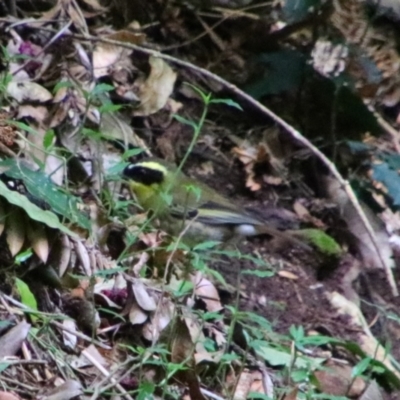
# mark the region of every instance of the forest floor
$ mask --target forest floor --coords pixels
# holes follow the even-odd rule
[[[335,2],[331,9],[321,2],[292,1],[209,1],[206,5],[155,0],[42,0],[38,1],[10,0],[0,5],[0,38],[3,55],[0,66],[0,400],[7,399],[217,399],[329,399],[400,399],[400,298],[397,293],[400,186],[400,119],[399,60],[394,19],[383,4],[375,19],[363,1]],[[184,160],[183,171],[244,208],[254,210],[266,223],[311,246],[311,253],[281,237],[259,236],[221,247],[209,242],[188,249],[149,225],[122,176],[125,166],[153,155],[177,164]]]

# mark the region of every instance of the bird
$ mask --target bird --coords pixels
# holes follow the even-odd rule
[[[127,181],[136,198],[139,205],[146,211],[151,213],[153,217],[159,221],[160,228],[172,236],[181,237],[184,243],[191,247],[206,241],[211,241],[227,243],[239,238],[265,234],[282,238],[306,249],[311,249],[308,245],[287,233],[275,229],[254,213],[237,205],[229,199],[199,180],[187,176],[175,164],[153,157],[125,166],[122,175]]]

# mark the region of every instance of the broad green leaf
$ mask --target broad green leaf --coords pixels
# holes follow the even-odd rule
[[[4,183],[0,180],[0,196],[5,198],[8,202],[21,208],[27,213],[29,217],[36,221],[41,222],[51,228],[59,230],[73,237],[77,237],[77,235],[62,224],[60,222],[57,216],[51,211],[43,210],[31,202],[29,201],[27,197],[15,191],[8,189]]]
[[[0,168],[5,167],[3,173],[11,178],[22,180],[33,199],[39,202],[43,202],[54,212],[64,217],[70,221],[77,224],[83,228],[90,230],[91,225],[88,219],[78,208],[78,199],[71,195],[64,192],[57,186],[53,183],[51,179],[40,170],[34,171],[27,167],[27,166],[12,159],[0,161]],[[8,192],[16,193],[8,190],[7,195],[1,193],[10,203],[16,204],[6,196],[14,197]],[[33,219],[40,221],[41,220],[32,216]],[[28,204],[34,204],[27,200]],[[30,209],[32,214],[32,207]],[[50,220],[46,220],[50,223]]]

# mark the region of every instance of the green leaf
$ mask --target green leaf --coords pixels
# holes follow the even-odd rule
[[[268,342],[261,340],[255,340],[248,343],[254,349],[256,353],[272,366],[290,366],[293,361],[293,356],[287,351],[277,349],[272,347]],[[298,356],[295,360],[295,366],[299,368],[308,368],[312,365],[317,366],[324,362],[324,359],[320,358],[316,358],[310,359],[302,356]]]
[[[259,400],[272,400],[274,399],[270,397],[265,394],[257,392],[249,392],[246,398],[249,399],[254,400],[252,399]]]
[[[99,140],[105,136],[98,130],[93,129],[89,128],[82,128],[82,134],[86,136],[95,140]]]
[[[133,148],[128,150],[123,153],[122,158],[124,160],[128,159],[128,158],[136,156],[144,152],[144,149],[142,148]]]
[[[212,99],[210,102],[210,103],[215,104],[219,104],[219,103],[227,105],[231,107],[233,107],[238,109],[241,111],[243,111],[243,108],[236,102],[231,99]]]
[[[153,394],[155,391],[155,386],[153,383],[146,381],[142,381],[138,389],[136,399],[139,400],[149,400],[154,398]]]
[[[43,210],[34,204],[29,201],[28,198],[15,191],[9,190],[1,180],[0,183],[0,196],[5,198],[8,202],[21,208],[27,213],[29,217],[36,221],[41,222],[51,228],[59,230],[73,237],[77,237],[77,235],[62,224],[60,222],[57,216],[52,212]]]
[[[237,354],[233,353],[226,353],[221,357],[220,362],[229,364],[235,361],[241,360],[240,359],[240,358]]]
[[[31,257],[33,253],[32,249],[29,248],[23,252],[18,254],[15,258],[15,260],[14,260],[17,265],[20,265]]]
[[[38,134],[37,130],[22,122],[16,121],[7,120],[7,123],[9,123],[12,125],[16,126],[18,129],[23,130],[34,135],[36,135]]]
[[[304,329],[301,325],[297,327],[293,325],[289,328],[289,332],[292,338],[296,341],[302,340],[304,337]]]
[[[271,331],[271,323],[265,318],[257,314],[247,311],[249,312],[244,313],[246,319],[260,327],[261,329],[266,331],[267,332]]]
[[[384,184],[388,191],[389,196],[391,197],[395,206],[400,206],[400,176],[398,172],[394,170],[386,163],[379,164],[375,164],[372,166],[373,172],[373,179],[374,179]]]
[[[101,113],[107,113],[116,112],[120,110],[123,106],[121,105],[110,103],[112,102],[104,104],[98,108],[98,111]]]
[[[55,133],[53,129],[49,129],[48,132],[47,130],[43,139],[43,145],[46,150],[47,150],[52,146],[54,141]]]
[[[210,100],[211,100],[212,94],[210,93],[206,94],[199,88],[187,82],[184,82],[184,84],[190,87],[196,92],[198,93],[204,103],[205,104],[209,104]]]
[[[396,390],[400,390],[400,380],[397,375],[384,364],[380,361],[372,359],[370,359],[370,366],[374,372],[378,369],[381,369],[382,371],[380,378],[385,380],[385,383],[389,385]],[[360,347],[356,342],[345,341],[341,343],[341,347],[342,346],[353,354],[359,356],[357,357],[364,358],[369,357]],[[390,360],[392,365],[396,365],[398,368],[397,362],[392,356],[388,355],[388,359]]]
[[[119,162],[115,164],[106,169],[107,176],[107,180],[112,181],[120,181],[121,179],[122,172],[129,164],[130,163],[123,162]]]
[[[207,241],[197,244],[193,249],[193,251],[197,251],[206,250],[214,248],[222,242],[216,241]]]
[[[197,125],[196,122],[189,120],[177,114],[173,114],[173,117],[179,122],[190,126],[195,130],[197,129]]]
[[[72,82],[68,81],[62,81],[58,83],[57,83],[54,88],[53,90],[53,94],[57,93],[58,90],[65,87],[66,88],[72,88],[73,86]]]
[[[207,271],[207,275],[208,274],[221,284],[225,286],[227,285],[227,283],[224,277],[221,273],[217,271],[212,269],[208,269]]]
[[[26,188],[33,198],[46,203],[51,209],[51,210],[84,228],[90,230],[91,227],[89,219],[77,208],[79,203],[77,198],[60,190],[60,188],[53,183],[51,179],[39,170],[33,171],[24,164],[19,162],[14,159],[0,161],[0,167],[5,175],[14,179],[20,179],[25,184]],[[3,183],[3,187],[8,190],[0,193],[0,194],[7,198],[8,201],[16,205],[13,201],[23,201],[14,196],[17,192],[9,191]],[[34,219],[39,221],[41,220],[30,214],[34,214],[32,206],[35,205],[26,199],[24,203],[29,204],[30,216]],[[50,213],[54,216],[45,219],[49,223],[55,223],[49,221],[54,217],[57,219],[57,229],[59,229],[60,223],[54,214]],[[19,197],[26,197],[21,195]]]
[[[111,85],[104,83],[99,83],[101,84],[97,84],[91,93],[91,96],[97,96],[111,91],[115,89],[113,85]]]
[[[34,296],[25,282],[17,278],[16,279],[16,284],[17,290],[21,298],[21,302],[26,306],[30,308],[31,310],[38,311],[36,298]]]
[[[367,369],[371,366],[371,361],[373,360],[369,357],[365,357],[352,368],[352,375],[351,373],[352,378],[359,376],[362,376]]]

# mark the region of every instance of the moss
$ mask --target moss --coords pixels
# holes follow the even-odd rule
[[[323,254],[329,256],[334,256],[338,257],[342,254],[342,250],[338,243],[330,236],[321,230],[317,229],[301,229],[303,230],[297,231],[296,235],[306,240],[315,247]]]

